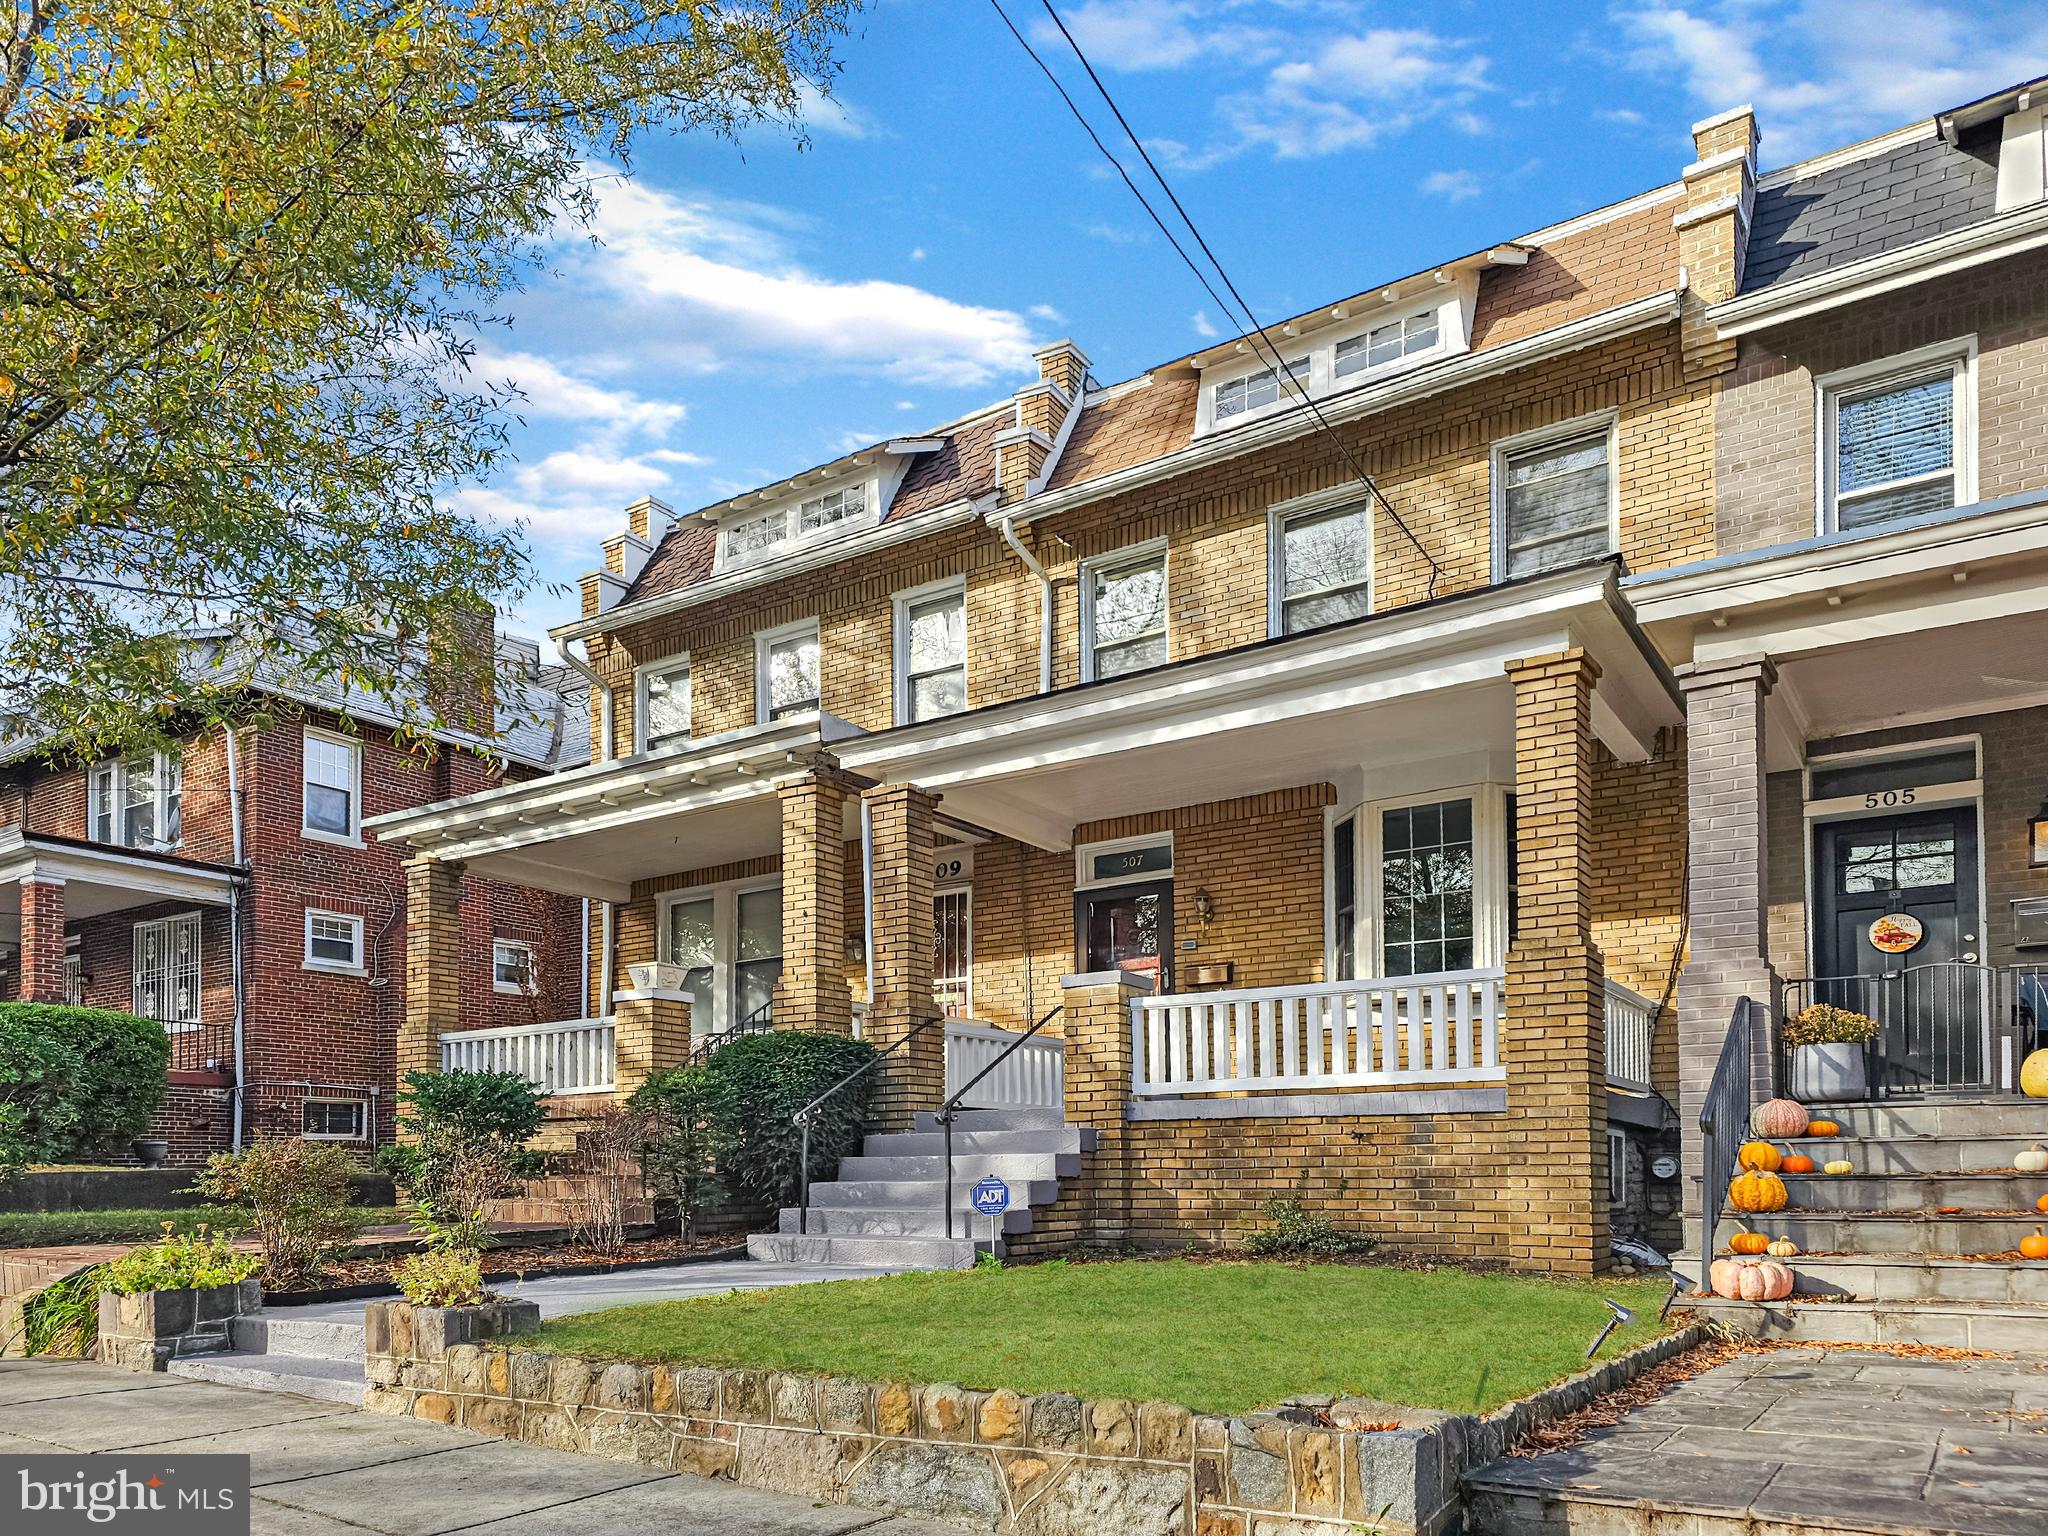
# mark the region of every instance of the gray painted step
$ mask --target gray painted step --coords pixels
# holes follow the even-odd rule
[[[934,1204],[906,1209],[856,1207],[812,1206],[808,1219],[808,1234],[860,1236],[945,1236],[942,1212]],[[956,1207],[953,1235],[987,1236],[988,1219],[963,1205]],[[999,1231],[1008,1235],[1031,1231],[1032,1214],[1028,1207],[1013,1206],[1001,1215]],[[778,1212],[778,1232],[793,1235],[799,1232],[799,1212],[791,1207]]]
[[[233,1351],[174,1359],[167,1368],[169,1374],[256,1390],[282,1393],[359,1406],[364,1398],[364,1376],[362,1362],[273,1354]]]
[[[1056,1129],[1064,1124],[1064,1110],[1057,1108],[1035,1109],[1014,1109],[1002,1110],[961,1110],[954,1123],[955,1135],[964,1130],[1001,1130]],[[912,1129],[917,1132],[936,1131],[939,1127],[933,1112],[919,1111],[913,1113]]]
[[[986,1176],[1021,1181],[1048,1180],[1079,1173],[1081,1157],[1080,1153],[983,1154],[956,1155],[952,1160],[953,1179],[972,1183]],[[944,1156],[862,1156],[843,1158],[836,1182],[881,1180],[940,1181],[946,1173]]]
[[[967,1154],[1073,1154],[1092,1149],[1096,1134],[1092,1128],[1064,1126],[1040,1130],[967,1130],[956,1124],[951,1145],[955,1158]],[[938,1130],[871,1134],[864,1139],[862,1150],[864,1156],[943,1156],[944,1136]]]
[[[1836,1138],[1795,1138],[1782,1144],[1821,1163],[1839,1159],[1851,1161],[1858,1173],[1878,1174],[1901,1173],[1964,1173],[2011,1169],[2014,1156],[2033,1143],[2031,1137],[1958,1137],[1940,1136],[1846,1137]],[[2048,1176],[2038,1176],[2043,1191],[2048,1191]]]
[[[823,1206],[908,1209],[927,1205],[937,1209],[944,1193],[938,1178],[843,1180],[811,1185],[809,1193],[813,1209]],[[1038,1179],[1006,1178],[1012,1206],[1050,1204],[1058,1197],[1058,1183],[1049,1176]],[[955,1173],[955,1205],[961,1209],[970,1209],[973,1179],[963,1180]]]
[[[1792,1206],[1815,1210],[1840,1211],[1934,1211],[1953,1206],[1982,1211],[2009,1211],[2030,1209],[2039,1195],[2048,1192],[2048,1176],[1988,1173],[1954,1174],[1858,1174],[1783,1174]]]
[[[2023,1142],[2048,1138],[2048,1101],[1980,1096],[1961,1098],[1896,1099],[1873,1103],[1806,1106],[1814,1117],[1836,1121],[1846,1136],[1930,1136],[2012,1138]]]
[[[1836,1301],[1748,1302],[1710,1297],[1682,1299],[1681,1305],[1693,1309],[1706,1320],[1746,1336],[1799,1342],[1915,1344],[2036,1354],[2048,1353],[2048,1307],[2006,1304],[1933,1301]]]
[[[1957,1303],[1986,1302],[2048,1308],[2048,1263],[2019,1260],[1966,1260],[1915,1254],[1854,1254],[1831,1257],[1797,1257],[1791,1260],[1797,1277],[1796,1292],[1882,1302],[1933,1301]]]
[[[290,1311],[265,1310],[230,1320],[230,1348],[243,1353],[269,1353],[296,1357],[355,1362],[359,1368],[364,1357],[364,1328],[362,1322],[294,1317]]]
[[[2021,1238],[2040,1225],[2048,1225],[2048,1217],[2031,1212],[1934,1214],[1911,1212],[1818,1212],[1792,1208],[1754,1218],[1751,1229],[1790,1237],[1801,1249],[1816,1253],[1843,1255],[1886,1253],[1909,1254],[1995,1254],[2015,1251]],[[1725,1217],[1717,1230],[1717,1251],[1725,1249],[1728,1238],[1737,1230],[1735,1220]]]
[[[970,1240],[933,1237],[862,1237],[757,1233],[747,1237],[748,1255],[757,1261],[845,1266],[900,1266],[931,1269],[963,1269],[972,1267],[978,1246]],[[997,1254],[1003,1253],[1003,1244],[997,1243]]]

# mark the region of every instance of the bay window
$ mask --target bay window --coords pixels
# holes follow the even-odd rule
[[[109,760],[90,769],[88,781],[88,827],[92,841],[132,848],[164,848],[176,846],[181,838],[182,762],[165,752],[156,752],[122,760]]]
[[[1324,884],[1328,975],[1334,980],[1425,975],[1501,966],[1510,945],[1516,895],[1513,796],[1497,783],[1479,783],[1363,802],[1330,819]]]

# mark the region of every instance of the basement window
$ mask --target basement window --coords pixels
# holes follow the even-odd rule
[[[359,1141],[366,1138],[366,1104],[361,1100],[321,1099],[302,1100],[302,1139],[314,1140]]]

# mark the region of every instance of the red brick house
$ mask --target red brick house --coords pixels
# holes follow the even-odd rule
[[[363,832],[366,818],[545,774],[588,753],[581,689],[526,641],[500,641],[495,742],[443,732],[430,751],[400,743],[401,716],[389,704],[259,668],[252,685],[266,700],[265,723],[189,735],[179,751],[123,761],[54,764],[32,740],[19,740],[0,762],[0,999],[69,1000],[159,1018],[171,1035],[170,1089],[152,1132],[170,1141],[172,1162],[190,1165],[254,1132],[297,1134],[372,1149],[392,1135],[395,1038],[405,1011],[406,912],[402,852]],[[576,901],[482,878],[465,888],[461,927],[469,1028],[520,1026],[559,1015],[581,986],[581,912]],[[226,635],[194,637],[195,666],[232,666]]]

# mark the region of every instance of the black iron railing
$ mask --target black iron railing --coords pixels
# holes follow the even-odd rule
[[[232,1074],[234,1070],[234,1032],[231,1020],[222,1019],[198,1024],[171,1023],[164,1025],[170,1046],[167,1070]]]
[[[1708,1270],[1715,1247],[1715,1232],[1724,1202],[1727,1182],[1735,1169],[1737,1150],[1746,1133],[1752,1102],[1752,1057],[1756,1009],[1751,999],[1743,998],[1737,1001],[1700,1114],[1701,1148],[1700,1193],[1701,1226],[1699,1254],[1701,1287],[1706,1287]]]
[[[873,1070],[889,1057],[934,1027],[944,1025],[943,1017],[932,1017],[919,1022],[892,1044],[844,1076],[792,1115],[792,1124],[800,1130],[799,1195],[799,1235],[807,1233],[809,1185],[810,1181],[809,1158],[811,1125],[821,1107],[838,1093]]]
[[[772,1029],[772,1003],[766,1003],[725,1031],[705,1036],[693,1043],[689,1059],[689,1065],[704,1065],[718,1049],[746,1035],[767,1032]]]
[[[946,1238],[953,1237],[952,1125],[963,1101],[969,1093],[1062,1011],[1062,1005],[1056,1005],[1036,1022],[1022,1032],[967,1082],[945,1100],[935,1117],[943,1134],[944,1187],[943,1228]]]
[[[1867,1074],[1872,1097],[1903,1097],[1952,1091],[2016,1091],[2018,1065],[2037,1044],[2048,1021],[2048,964],[1991,966],[1965,960],[1906,966],[1885,974],[1799,979],[1784,984],[1784,1015],[1789,1019],[1811,1004],[1825,1003],[1868,1016],[1878,1023],[1879,1033],[1866,1049]],[[1777,1063],[1778,1083],[1789,1090],[1792,1083],[1792,1048],[1781,1044]]]

